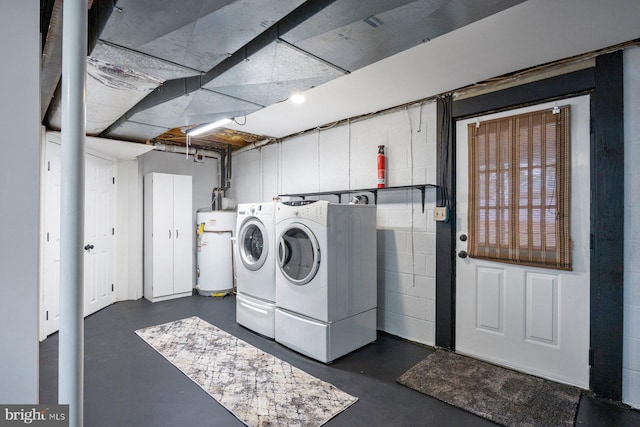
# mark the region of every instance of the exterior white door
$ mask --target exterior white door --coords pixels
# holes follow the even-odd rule
[[[91,154],[86,154],[85,206],[85,245],[94,245],[85,253],[84,278],[84,315],[86,316],[105,307],[114,301],[115,294],[112,290],[115,264],[115,238],[113,231],[115,220],[116,194],[114,180],[114,162]],[[57,142],[47,141],[45,165],[44,225],[43,240],[43,285],[42,300],[43,338],[59,330],[60,249],[61,147]]]
[[[85,165],[85,215],[84,300],[84,316],[89,315],[113,303],[114,288],[113,271],[115,248],[115,195],[114,166],[113,162],[87,153]]]
[[[561,101],[571,106],[571,230],[573,271],[564,271],[532,267],[468,258],[456,257],[456,352],[539,376],[585,388],[589,388],[589,340],[590,318],[589,302],[590,286],[589,264],[590,200],[590,139],[589,128],[590,112],[589,95]],[[476,122],[477,117],[456,122],[457,166],[456,245],[457,253],[467,250],[467,242],[459,237],[468,233],[468,151],[467,124]],[[481,121],[554,107],[554,102],[480,117]]]

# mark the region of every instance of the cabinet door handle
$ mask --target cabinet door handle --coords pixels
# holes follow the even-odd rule
[[[169,239],[171,239],[171,230],[170,229],[168,230],[169,234]]]
[[[176,237],[174,238],[178,239],[179,237],[178,229],[176,229],[175,231],[175,235]]]

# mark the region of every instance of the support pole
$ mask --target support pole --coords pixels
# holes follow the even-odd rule
[[[61,213],[61,248],[59,355],[59,404],[69,404],[69,427],[79,427],[83,426],[84,341],[83,314],[84,298],[83,261],[84,219],[85,85],[87,46],[87,29],[88,13],[86,0],[66,0],[63,6],[62,96],[62,121],[61,132],[62,138]]]

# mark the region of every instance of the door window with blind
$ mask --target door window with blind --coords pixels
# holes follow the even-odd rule
[[[572,270],[570,226],[570,106],[533,112],[482,122],[469,124],[469,239],[468,252],[471,257],[511,263],[566,270]]]

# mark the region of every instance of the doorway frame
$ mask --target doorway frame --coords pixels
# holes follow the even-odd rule
[[[40,150],[41,148],[39,190],[40,190],[39,225],[41,231],[39,237],[38,270],[38,340],[42,342],[60,329],[47,333],[46,326],[46,291],[51,289],[45,277],[45,257],[47,253],[47,234],[46,211],[47,207],[46,198],[46,193],[49,176],[46,172],[48,167],[50,144],[62,146],[61,136],[60,132],[48,131],[43,127],[41,131]],[[118,218],[120,206],[118,201],[119,197],[119,187],[115,185],[119,180],[119,171],[118,167],[119,159],[108,154],[86,147],[84,155],[86,163],[86,156],[90,155],[112,163],[112,177],[114,185],[113,192],[114,199],[112,203],[113,213],[113,228],[112,232],[115,237],[112,249],[112,266],[111,270],[112,278],[110,297],[110,306],[119,301],[117,294],[119,288],[117,255],[118,249],[118,240],[122,234],[116,234],[116,229],[119,228]],[[94,313],[85,314],[83,308],[83,319]]]
[[[548,101],[587,94],[591,95],[590,106],[591,119],[590,146],[591,225],[590,296],[590,388],[597,396],[622,401],[623,305],[624,219],[619,217],[624,211],[624,135],[623,86],[623,49],[597,56],[593,67],[489,93],[454,101],[449,94],[437,100],[437,171],[439,189],[436,205],[449,207],[449,222],[436,222],[436,346],[455,351],[455,302],[456,279],[455,275],[456,183],[455,121],[463,118],[513,109]]]

